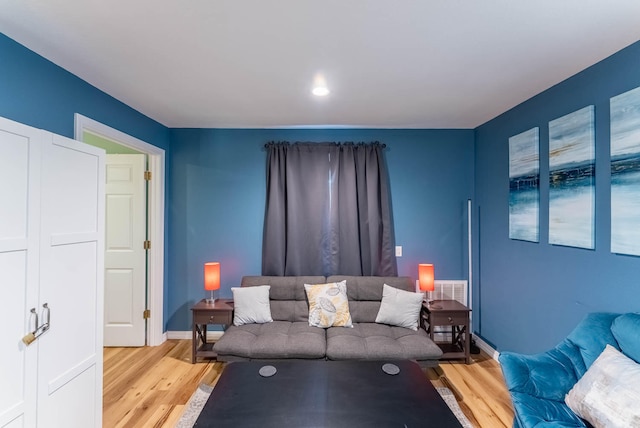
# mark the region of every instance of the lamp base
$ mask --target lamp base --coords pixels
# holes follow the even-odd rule
[[[214,290],[211,290],[211,293],[210,298],[205,299],[208,304],[213,304],[215,303],[217,299],[214,299]]]

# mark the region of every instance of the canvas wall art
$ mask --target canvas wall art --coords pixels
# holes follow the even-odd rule
[[[536,127],[522,133],[509,138],[509,238],[514,239],[535,242],[539,242],[539,135],[539,128]]]
[[[594,106],[589,106],[549,122],[549,243],[589,249],[595,248],[594,219],[595,183]]]
[[[611,252],[640,256],[640,87],[610,99],[611,153]]]

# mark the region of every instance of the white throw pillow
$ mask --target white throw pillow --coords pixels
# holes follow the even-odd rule
[[[231,288],[233,294],[234,304],[234,318],[233,322],[236,326],[253,323],[265,323],[273,321],[271,314],[269,299],[269,294],[270,286],[264,284],[263,286],[235,287]]]
[[[308,284],[304,284],[305,289],[309,303],[309,325],[322,328],[337,327],[353,327],[349,309],[346,284],[346,280],[338,282],[312,285]]]
[[[383,295],[379,311],[376,318],[375,322],[408,328],[414,330],[418,330],[418,323],[424,295],[421,293],[417,293],[402,290],[383,284]]]
[[[635,362],[608,344],[605,349],[583,376],[569,392],[565,398],[565,402],[570,409],[597,428],[634,427],[640,426],[640,375],[640,365]]]

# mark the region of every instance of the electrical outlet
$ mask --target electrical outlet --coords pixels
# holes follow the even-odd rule
[[[395,253],[396,257],[402,257],[402,246],[396,246],[395,249]]]

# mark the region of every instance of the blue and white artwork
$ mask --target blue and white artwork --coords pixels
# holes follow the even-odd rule
[[[559,245],[593,249],[595,240],[594,225],[595,167],[594,107],[589,106],[552,121],[549,124],[549,243]]]
[[[535,242],[539,242],[539,128],[536,127],[522,133],[509,138],[509,238],[514,239]]]
[[[640,255],[640,87],[612,98],[610,102],[611,130],[611,252],[633,255]]]

